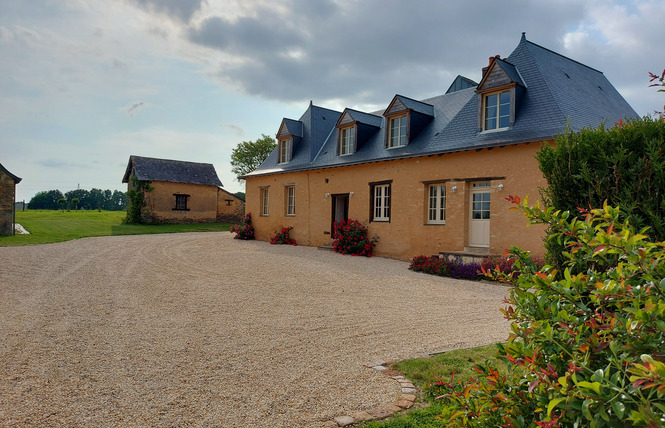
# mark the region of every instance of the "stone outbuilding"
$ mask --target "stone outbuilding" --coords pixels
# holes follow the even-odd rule
[[[15,231],[15,196],[16,194],[15,187],[22,179],[8,171],[1,163],[0,166],[0,236],[7,236],[14,235]]]
[[[226,221],[235,221],[243,214],[244,202],[224,189],[212,164],[146,157],[131,155],[122,182],[128,184],[128,190],[134,189],[136,185],[134,178],[140,182],[148,182],[152,190],[144,193],[146,204],[144,212],[144,220],[148,222],[165,223],[196,223]]]

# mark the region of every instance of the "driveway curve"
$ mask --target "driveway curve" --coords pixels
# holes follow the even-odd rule
[[[22,247],[0,247],[0,426],[272,426],[291,427],[318,426],[334,417],[394,403],[400,394],[399,384],[364,365],[378,360],[408,358],[430,352],[486,344],[506,339],[510,328],[499,311],[508,289],[498,285],[434,277],[409,271],[406,261],[346,256],[309,247],[273,246],[263,242],[234,240],[229,232],[88,238],[64,243]]]

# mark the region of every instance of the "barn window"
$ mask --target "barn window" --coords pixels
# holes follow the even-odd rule
[[[175,208],[172,210],[189,211],[189,208],[187,207],[188,199],[191,196],[187,194],[174,194],[175,198]]]

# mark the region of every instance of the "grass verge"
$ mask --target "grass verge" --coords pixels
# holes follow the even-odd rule
[[[164,233],[223,231],[228,231],[231,225],[227,223],[173,224],[149,225],[125,224],[121,222],[127,213],[123,211],[98,211],[94,210],[80,211],[29,210],[16,212],[16,221],[29,231],[29,235],[0,236],[0,246],[13,246],[62,242],[86,237],[101,236],[148,234]]]
[[[495,365],[504,369],[505,365],[499,358],[497,361],[497,349],[495,345],[489,345],[478,347],[451,351],[435,355],[431,357],[403,361],[393,364],[390,368],[400,372],[411,381],[422,392],[426,390],[427,384],[440,379],[450,380],[452,374],[455,373],[455,379],[467,379],[477,373],[473,370],[474,365],[490,360],[496,361]],[[447,409],[439,402],[421,395],[421,399],[430,406],[408,411],[388,420],[367,422],[359,426],[366,428],[426,428],[441,427],[445,425],[443,420],[436,417],[447,413]]]

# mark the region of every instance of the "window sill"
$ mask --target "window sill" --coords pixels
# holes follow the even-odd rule
[[[428,222],[423,224],[425,226],[443,226],[447,223],[443,222],[436,223],[430,222]]]
[[[390,219],[373,219],[372,222],[383,223],[389,223],[390,221]]]
[[[482,135],[485,134],[489,134],[493,133],[506,131],[511,129],[513,128],[509,126],[509,127],[500,128],[488,130],[483,130],[479,133]]]
[[[295,217],[295,214],[285,214],[285,217]]]
[[[172,209],[172,211],[190,211],[190,209],[179,209],[176,208]]]
[[[402,148],[407,147],[408,144],[406,144],[404,145],[394,146],[390,147],[386,147],[387,150],[398,149]]]

